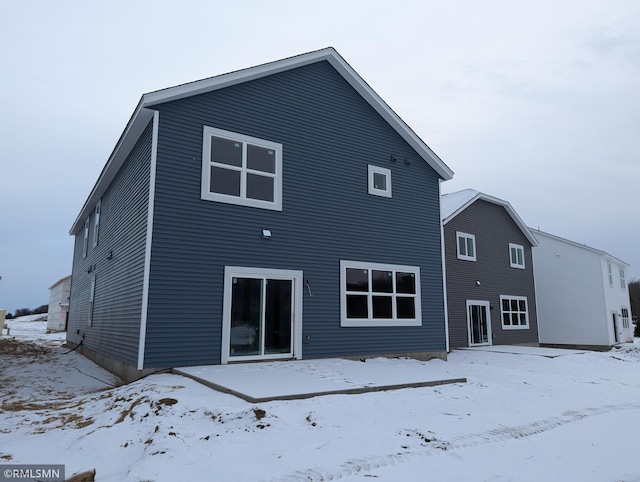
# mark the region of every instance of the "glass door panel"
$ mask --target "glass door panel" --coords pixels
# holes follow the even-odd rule
[[[229,357],[259,357],[266,355],[292,354],[293,294],[293,279],[247,278],[234,277],[232,280],[230,342]]]
[[[230,338],[230,356],[245,356],[261,354],[262,287],[263,279],[233,278],[232,283],[231,321]]]
[[[475,304],[471,304],[468,306],[469,312],[469,321],[471,338],[469,342],[473,345],[489,344],[489,340],[487,314],[487,308],[485,305]]]
[[[292,294],[292,280],[267,279],[266,286],[265,306],[264,353],[268,354],[291,353],[292,331],[292,303],[293,299]]]

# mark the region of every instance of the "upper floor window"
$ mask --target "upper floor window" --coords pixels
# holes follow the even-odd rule
[[[391,171],[392,170],[372,165],[368,165],[368,193],[374,195],[392,198],[391,181]]]
[[[613,280],[612,267],[610,262],[607,263],[608,267],[608,274],[609,284],[612,288],[613,284]]]
[[[90,221],[90,217],[87,217],[84,224],[83,235],[83,245],[82,258],[86,258],[88,251],[89,233]]]
[[[457,258],[463,260],[476,261],[475,237],[474,235],[461,232],[456,232],[457,242]]]
[[[100,221],[101,202],[101,198],[96,205],[94,212],[94,222],[93,243],[93,247],[96,247],[98,243],[98,237]]]
[[[626,289],[627,285],[626,284],[626,275],[625,270],[623,267],[619,267],[619,269],[620,285],[621,289]]]
[[[420,296],[420,274],[419,267],[347,261],[342,260],[340,264],[341,273],[340,277],[341,287],[341,326],[421,326],[422,318]]]
[[[509,245],[510,259],[510,266],[516,268],[525,269],[524,250],[524,246],[510,243]]]
[[[202,174],[201,199],[274,210],[282,210],[282,144],[205,126],[203,136]]]
[[[519,296],[501,296],[500,297],[501,306],[502,324],[503,329],[525,329],[529,328],[527,298]]]

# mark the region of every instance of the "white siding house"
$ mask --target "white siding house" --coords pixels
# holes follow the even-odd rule
[[[59,280],[50,287],[49,288],[50,293],[47,323],[47,331],[66,331],[67,314],[69,310],[69,301],[71,282],[71,275],[70,275]]]
[[[539,343],[549,345],[568,345],[584,347],[605,348],[621,342],[633,342],[633,325],[631,321],[630,304],[627,282],[628,264],[600,250],[536,230],[530,229],[540,244],[533,253],[538,311]]]

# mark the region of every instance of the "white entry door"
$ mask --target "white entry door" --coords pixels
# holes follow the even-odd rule
[[[490,307],[489,301],[467,300],[468,339],[470,346],[491,345],[491,330]]]
[[[222,362],[267,359],[300,358],[301,341],[302,291],[302,271],[297,271],[239,267],[226,267],[223,318]]]

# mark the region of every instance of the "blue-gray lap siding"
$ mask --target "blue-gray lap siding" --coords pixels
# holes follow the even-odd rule
[[[490,301],[491,311],[492,344],[538,344],[537,318],[531,244],[507,212],[503,207],[483,200],[477,200],[445,225],[444,228],[450,348],[464,347],[468,346],[468,334],[466,304],[467,300]],[[529,329],[506,330],[502,328],[501,318],[500,295],[527,296]],[[476,247],[476,262],[457,259],[456,231],[475,235]],[[509,243],[520,244],[525,248],[525,269],[510,268]],[[480,280],[480,287],[475,282]]]
[[[314,296],[303,290],[303,336],[310,339],[303,347],[303,358],[348,355],[445,351],[439,218],[438,175],[344,80],[326,61],[219,90],[153,107],[159,111],[159,135],[145,363],[145,367],[221,362],[224,265],[302,270]],[[283,145],[283,208],[281,212],[200,200],[202,140],[205,125],[277,142]],[[419,327],[340,328],[340,260],[416,265],[421,267],[423,325]],[[392,199],[368,195],[367,167],[369,163],[392,170]],[[391,163],[390,154],[411,159],[411,164]],[[272,239],[261,239],[261,229],[271,229]]]
[[[83,346],[98,353],[136,366],[138,353],[143,288],[144,262],[148,209],[152,138],[152,127],[150,123],[102,198],[98,242],[97,246],[93,248],[94,224],[94,212],[91,213],[88,251],[86,258],[82,259],[83,231],[75,236],[75,242],[69,318],[68,339],[74,343],[83,342]],[[93,275],[96,279],[92,327],[88,325],[89,291]],[[91,265],[92,273],[86,273]]]

